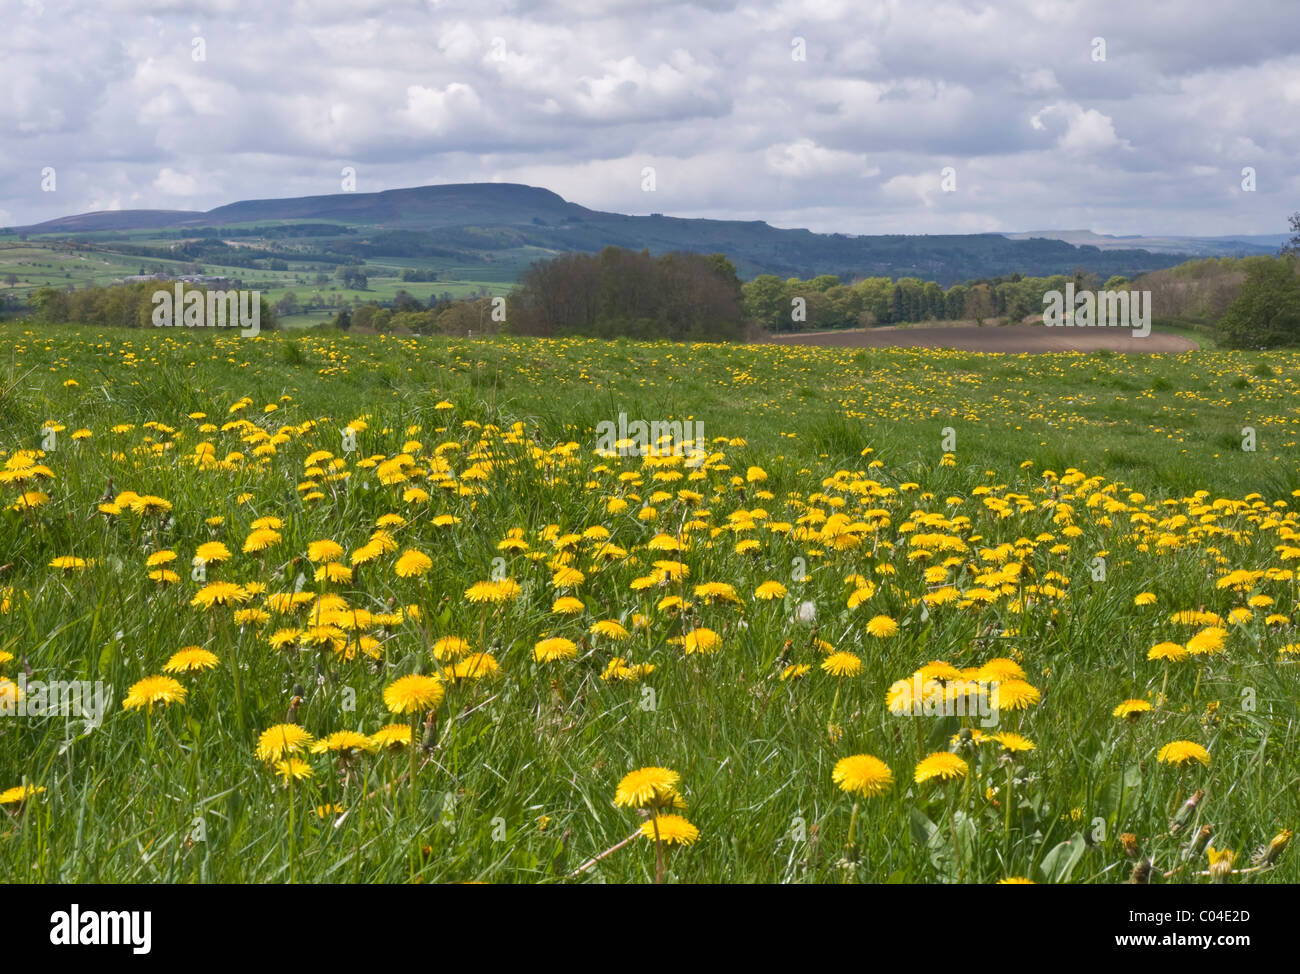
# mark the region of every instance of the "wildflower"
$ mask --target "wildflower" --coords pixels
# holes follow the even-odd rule
[[[472,647],[469,642],[459,636],[446,636],[437,640],[432,647],[431,651],[434,658],[440,661],[462,656],[470,652]]]
[[[917,764],[914,774],[914,783],[921,784],[932,779],[947,780],[966,776],[970,770],[966,761],[959,756],[946,752],[937,752],[929,755]]]
[[[832,773],[832,779],[844,792],[866,796],[876,796],[882,794],[890,788],[894,781],[891,769],[880,759],[868,754],[860,754],[840,759],[836,764]]]
[[[230,582],[213,582],[206,585],[197,592],[191,600],[190,605],[210,609],[215,605],[225,605],[245,602],[249,600],[250,595],[245,589],[238,585]]]
[[[311,734],[297,724],[285,723],[270,727],[260,735],[255,751],[256,758],[268,762],[276,762],[286,756],[300,751],[309,746],[313,739]]]
[[[551,637],[535,643],[533,655],[535,660],[539,662],[549,662],[576,657],[577,647],[573,641],[563,637]]]
[[[378,746],[372,738],[356,731],[344,730],[335,732],[314,742],[310,749],[311,753],[325,753],[330,752],[339,753],[356,754],[373,751]]]
[[[279,776],[287,781],[291,779],[300,780],[312,777],[314,771],[308,763],[298,758],[289,758],[275,762],[274,769]]]
[[[215,668],[219,662],[218,658],[214,653],[196,646],[189,646],[183,648],[174,654],[163,667],[163,672],[178,673],[200,671]]]
[[[850,677],[858,675],[862,669],[862,662],[860,658],[852,653],[842,651],[831,654],[820,664],[822,670],[836,677]]]
[[[1041,692],[1026,682],[1019,680],[999,682],[992,690],[991,699],[992,706],[997,709],[1014,710],[1026,709],[1037,704],[1041,698]]]
[[[138,709],[142,707],[148,712],[152,712],[154,704],[184,703],[188,690],[172,677],[152,676],[139,681],[131,686],[122,705],[126,709]]]
[[[885,615],[877,615],[866,623],[866,630],[872,636],[878,638],[888,638],[897,634],[899,630],[898,624],[891,618]]]
[[[652,840],[657,839],[666,844],[690,845],[699,839],[699,829],[682,816],[674,814],[655,815],[641,824],[639,828],[640,834]]]
[[[1152,706],[1148,701],[1140,699],[1128,699],[1116,706],[1112,712],[1112,716],[1132,722],[1136,721],[1142,714],[1151,710]]]
[[[222,543],[214,541],[199,545],[195,551],[194,560],[196,564],[214,564],[229,560],[231,556],[229,549]]]
[[[711,653],[720,648],[721,640],[717,633],[708,628],[700,627],[688,632],[683,638],[682,644],[684,652],[688,655],[696,653]]]
[[[407,549],[398,559],[394,567],[394,571],[399,577],[406,578],[422,576],[432,568],[433,562],[429,556],[415,549]]]
[[[681,776],[673,770],[664,767],[650,766],[633,771],[624,776],[617,787],[613,804],[623,807],[649,808],[661,805],[671,805],[678,796],[676,788]]]
[[[1158,762],[1180,765],[1184,765],[1194,761],[1208,767],[1210,763],[1210,756],[1207,750],[1201,745],[1191,741],[1182,740],[1172,742],[1165,745],[1158,751],[1157,758]]]
[[[399,678],[383,690],[383,697],[385,704],[390,711],[396,713],[413,713],[434,708],[441,702],[445,694],[445,690],[441,681],[437,677],[419,674],[411,674]]]
[[[0,805],[21,804],[31,797],[46,792],[46,788],[42,786],[33,786],[29,784],[24,784],[0,791]]]
[[[396,750],[411,744],[412,738],[412,729],[410,725],[398,724],[391,724],[385,726],[371,736],[371,740],[380,748]]]
[[[626,640],[630,635],[627,629],[615,620],[600,620],[593,624],[590,629],[591,634],[605,637],[617,641]]]
[[[1236,858],[1236,853],[1230,850],[1216,850],[1211,844],[1206,850],[1210,866],[1209,872],[1213,883],[1224,883],[1231,874],[1233,865]]]

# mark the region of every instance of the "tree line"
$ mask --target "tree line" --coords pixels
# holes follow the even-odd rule
[[[147,281],[103,286],[94,286],[72,290],[43,287],[32,292],[28,299],[32,319],[40,323],[57,324],[73,323],[101,327],[153,328],[153,312],[158,306],[152,298],[159,291],[174,292],[174,281]],[[277,325],[276,312],[263,296],[260,300],[259,323],[262,330],[274,329]],[[206,296],[210,288],[198,285],[184,284],[185,292],[201,291]]]

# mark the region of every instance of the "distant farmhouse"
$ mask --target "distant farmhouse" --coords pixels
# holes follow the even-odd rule
[[[186,275],[176,276],[158,273],[156,274],[134,275],[124,277],[119,283],[130,284],[151,281],[176,281],[186,284],[221,288],[230,286],[235,282],[230,278],[222,276],[198,275]]]

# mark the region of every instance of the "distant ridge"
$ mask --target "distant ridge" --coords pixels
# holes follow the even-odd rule
[[[1170,266],[1197,255],[1267,252],[1267,247],[1234,241],[1178,244],[1198,238],[1113,238],[1082,231],[1013,234],[873,235],[827,234],[773,227],[765,222],[680,218],[656,214],[638,216],[590,210],[547,189],[512,183],[494,182],[435,185],[372,192],[238,201],[208,211],[116,210],[67,216],[10,230],[14,233],[67,236],[153,231],[168,239],[220,236],[220,227],[299,227],[315,246],[327,246],[329,234],[352,235],[345,251],[368,259],[378,256],[452,256],[473,263],[526,262],[558,252],[597,252],[609,245],[661,253],[675,250],[727,254],[745,278],[770,272],[782,277],[834,274],[845,280],[867,276],[923,278],[944,284],[1017,273],[1039,276],[1087,269],[1105,278],[1115,274],[1131,275]],[[281,241],[294,234],[277,233]]]

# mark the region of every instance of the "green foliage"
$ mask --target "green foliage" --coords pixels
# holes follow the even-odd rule
[[[1250,269],[1239,295],[1219,321],[1217,328],[1218,339],[1225,347],[1267,349],[1300,344],[1300,279],[1295,258],[1286,257],[1257,263]]]

